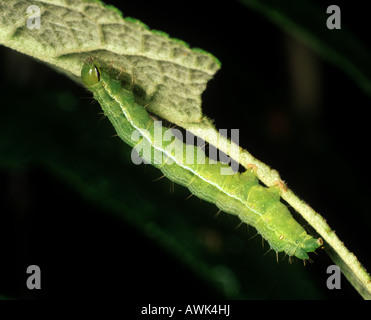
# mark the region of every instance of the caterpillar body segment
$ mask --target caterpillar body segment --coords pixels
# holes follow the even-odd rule
[[[214,204],[221,210],[239,217],[241,221],[255,227],[262,236],[276,252],[284,252],[290,256],[295,256],[301,259],[309,259],[308,252],[313,252],[322,244],[322,240],[314,238],[308,234],[304,229],[292,216],[289,210],[281,201],[278,187],[267,188],[261,185],[255,175],[253,168],[241,173],[234,173],[232,168],[226,164],[209,159],[200,148],[187,145],[175,137],[168,136],[169,129],[161,126],[151,118],[145,107],[136,103],[133,92],[122,87],[120,82],[111,78],[107,72],[99,67],[96,62],[89,60],[82,67],[81,77],[84,84],[92,93],[115,128],[119,137],[136,150],[142,159],[160,169],[164,175],[174,182],[186,187],[195,195],[202,199]],[[187,161],[186,153],[191,150],[194,155],[193,161]]]

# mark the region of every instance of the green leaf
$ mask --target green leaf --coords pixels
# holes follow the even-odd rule
[[[220,62],[212,55],[200,49],[192,49],[183,41],[169,37],[166,33],[153,30],[137,19],[125,18],[117,8],[105,5],[99,1],[77,1],[54,0],[32,1],[9,0],[0,3],[0,43],[51,65],[80,83],[80,74],[84,59],[92,57],[110,66],[113,72],[126,74],[129,82],[134,81],[138,100],[144,105],[149,104],[148,109],[153,113],[178,125],[186,123],[202,121],[201,96],[208,82],[220,67]],[[41,12],[41,29],[28,29],[27,20],[32,18],[26,9],[31,5],[39,6]]]
[[[109,66],[112,73],[116,73],[130,85],[133,85],[133,91],[139,104],[148,106],[147,110],[161,118],[184,128],[215,146],[220,146],[220,140],[223,144],[221,150],[230,155],[230,143],[225,137],[220,137],[211,120],[203,115],[201,107],[201,95],[205,89],[207,83],[221,66],[220,61],[211,54],[201,49],[195,48],[191,49],[184,41],[169,37],[165,32],[153,30],[135,18],[124,18],[120,11],[99,1],[75,1],[55,0],[29,1],[11,0],[0,4],[0,43],[8,47],[47,63],[67,75],[72,79],[81,83],[80,74],[84,60],[92,56],[102,64]],[[41,10],[41,29],[29,29],[26,20],[32,18],[26,9],[31,5],[37,5]],[[248,156],[242,159],[242,165],[255,162]],[[238,156],[234,154],[230,156],[236,160]]]

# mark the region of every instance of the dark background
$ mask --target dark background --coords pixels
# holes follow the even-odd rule
[[[174,194],[169,194],[169,181],[152,182],[161,174],[148,166],[133,166],[128,160],[131,150],[111,137],[114,133],[108,121],[101,118],[99,106],[83,88],[39,62],[1,46],[2,94],[0,125],[0,241],[1,245],[0,294],[8,298],[46,299],[95,297],[102,298],[120,298],[126,296],[143,300],[204,298],[267,299],[360,299],[358,293],[342,277],[342,289],[329,291],[326,287],[326,269],[332,262],[323,250],[310,256],[314,262],[303,268],[301,260],[289,265],[287,258],[277,264],[275,256],[272,252],[264,256],[268,244],[262,249],[260,237],[251,238],[255,233],[254,228],[233,230],[239,221],[225,215],[213,220],[217,208],[194,199],[183,201],[189,193],[176,185]],[[368,149],[369,143],[369,96],[344,72],[259,14],[238,2],[192,1],[181,2],[153,1],[109,1],[127,16],[138,18],[151,28],[160,30],[210,52],[221,60],[222,68],[210,82],[203,96],[203,112],[214,120],[217,128],[240,128],[240,145],[262,161],[277,169],[290,188],[324,216],[340,238],[367,268],[371,269],[368,233],[371,225],[369,208],[370,178]],[[360,5],[337,2],[342,10],[342,26],[353,32],[364,46],[369,51],[367,10],[360,10]],[[42,273],[42,290],[30,291],[25,286],[27,268],[31,263],[40,266]],[[323,10],[323,16],[313,18],[323,22],[323,32],[330,32],[326,27],[326,7],[332,3],[315,1]],[[292,10],[302,10],[296,0]]]

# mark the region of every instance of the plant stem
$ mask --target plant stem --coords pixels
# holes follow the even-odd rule
[[[347,249],[344,244],[326,222],[325,219],[302,200],[297,197],[291,190],[287,190],[281,193],[283,199],[287,201],[297,212],[301,214],[306,221],[321,235],[329,247],[326,250],[332,260],[338,265],[345,276],[364,299],[371,300],[371,281],[370,276],[358,260],[356,256]]]

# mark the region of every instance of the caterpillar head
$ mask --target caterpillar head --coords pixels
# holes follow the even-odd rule
[[[85,63],[81,71],[81,78],[85,86],[89,87],[94,85],[100,81],[101,72],[97,64],[95,63],[94,63],[92,59],[88,59]]]
[[[306,239],[300,243],[298,247],[296,249],[294,255],[299,258],[302,259],[309,259],[307,252],[313,252],[319,247],[323,244],[323,240],[320,238],[316,239],[308,235],[307,235]]]

